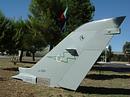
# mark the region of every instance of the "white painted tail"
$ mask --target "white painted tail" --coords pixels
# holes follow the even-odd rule
[[[120,34],[120,30],[119,27],[120,25],[123,21],[125,17],[123,16],[124,17],[119,17],[94,21],[87,23],[82,25],[74,31],[72,32],[64,39],[53,49],[44,57],[32,67],[30,68],[19,68],[19,74],[12,77],[15,78],[20,79],[24,81],[36,84],[43,84],[52,87],[61,87],[73,90],[76,90],[86,75],[98,58],[103,50],[108,44],[112,37],[117,34]]]

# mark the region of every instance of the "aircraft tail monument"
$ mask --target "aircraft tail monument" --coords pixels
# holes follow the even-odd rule
[[[100,55],[105,47],[106,47],[114,35],[119,34],[120,34],[120,30],[119,27],[123,21],[125,17],[121,15],[121,17],[112,18],[95,21],[90,22],[82,25],[78,28],[72,32],[55,47],[38,62],[33,66],[30,68],[24,68],[20,67],[19,70],[19,74],[12,77],[15,78],[20,79],[26,82],[37,84],[41,84],[46,85],[52,87],[61,87],[73,90],[77,89],[81,82],[89,71]]]

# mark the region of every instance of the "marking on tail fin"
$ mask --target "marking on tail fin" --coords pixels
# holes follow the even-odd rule
[[[76,60],[77,55],[75,56],[74,56],[68,52],[63,52],[62,56],[61,54],[60,54],[56,56],[48,56],[48,58],[51,58],[57,61],[58,62],[70,63],[69,62],[69,60]],[[68,53],[70,57],[67,57]]]
[[[85,38],[82,34],[79,38],[81,41],[85,39]]]

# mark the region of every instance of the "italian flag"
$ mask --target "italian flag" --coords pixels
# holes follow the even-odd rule
[[[66,7],[66,8],[63,13],[62,11],[59,16],[60,27],[62,32],[64,31],[66,25],[67,15],[66,16],[68,9],[68,7]]]

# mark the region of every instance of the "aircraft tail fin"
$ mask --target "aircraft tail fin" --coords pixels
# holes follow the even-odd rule
[[[19,68],[19,74],[15,76],[12,77],[14,78],[21,79],[24,81],[32,83],[43,84],[47,85],[51,87],[61,87],[69,89],[76,90],[80,84],[81,82],[89,71],[100,55],[103,50],[108,44],[114,35],[119,34],[120,34],[120,30],[119,27],[123,21],[125,17],[124,16],[120,17],[119,17],[101,20],[95,21],[90,22],[82,25],[74,31],[71,33],[64,39],[54,48],[32,67],[30,68]]]

